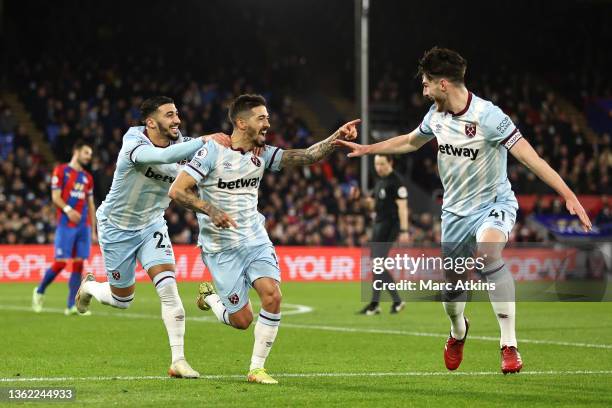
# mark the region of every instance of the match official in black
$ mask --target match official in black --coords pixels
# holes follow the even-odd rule
[[[373,197],[368,197],[368,207],[376,212],[371,241],[373,244],[371,258],[386,257],[396,239],[404,243],[408,242],[408,218],[409,214],[407,198],[407,189],[398,175],[393,169],[393,160],[391,156],[383,155],[376,155],[374,161],[376,172],[379,177],[373,192]],[[373,289],[371,302],[359,312],[365,315],[373,315],[381,313],[379,306],[381,291]],[[391,307],[391,313],[395,314],[404,309],[405,305],[396,290],[388,290],[394,302]],[[380,274],[373,274],[373,281],[379,280],[384,283],[394,282],[392,275],[386,270]]]

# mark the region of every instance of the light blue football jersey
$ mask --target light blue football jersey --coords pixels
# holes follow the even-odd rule
[[[164,164],[157,160],[138,161],[138,155],[144,146],[156,147],[144,133],[144,126],[130,128],[123,137],[123,144],[118,156],[112,183],[110,190],[97,212],[98,218],[107,220],[115,227],[128,230],[141,230],[162,218],[170,202],[168,195],[169,188],[183,166],[203,144],[201,140],[184,137],[180,134],[178,140],[171,142],[171,146],[182,142],[181,149],[174,154],[179,162]]]
[[[277,147],[267,146],[261,156],[257,156],[250,152],[243,152],[219,145],[215,143],[207,142],[203,148],[199,150],[183,170],[196,180],[200,198],[209,202],[232,217],[237,224],[238,228],[233,227],[226,229],[215,227],[208,215],[197,213],[200,229],[198,244],[202,249],[203,253],[216,253],[236,247],[247,240],[251,243],[271,243],[265,228],[265,217],[257,211],[258,199],[258,189],[265,170],[279,171],[283,150]]]
[[[508,115],[504,114],[502,110],[491,102],[478,97],[470,92],[467,104],[463,111],[456,113],[437,111],[435,105],[430,108],[419,127],[420,136],[430,139],[436,138],[438,143],[438,153],[437,158],[439,173],[444,190],[442,210],[461,216],[467,216],[493,202],[511,202],[514,207],[519,207],[507,176],[507,152],[522,136]]]

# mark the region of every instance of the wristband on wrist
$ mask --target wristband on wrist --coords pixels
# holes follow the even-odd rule
[[[407,233],[408,231],[408,229],[400,229],[400,232],[403,233]]]
[[[74,209],[69,205],[67,205],[63,207],[62,211],[65,213],[66,213],[71,210]]]

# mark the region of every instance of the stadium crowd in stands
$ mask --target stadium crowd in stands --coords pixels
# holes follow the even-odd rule
[[[612,185],[609,180],[612,167],[612,148],[610,133],[597,134],[587,137],[582,131],[576,119],[569,116],[561,105],[562,101],[559,95],[531,76],[505,72],[497,75],[484,75],[470,81],[469,88],[476,93],[489,99],[505,111],[538,152],[561,176],[577,194],[606,196],[612,194]],[[411,130],[421,119],[430,104],[421,97],[417,82],[401,68],[388,63],[372,93],[372,110],[380,114],[380,128],[388,131],[389,117],[397,127],[394,133]],[[434,143],[429,143],[412,155],[411,179],[426,190],[439,195],[442,190],[435,158],[437,147]],[[508,155],[508,176],[516,194],[553,194],[555,193],[515,159]],[[520,210],[512,239],[518,241],[537,241],[547,238],[538,235],[534,230],[525,225],[525,215]],[[539,214],[562,214],[565,210],[561,201],[554,201],[550,207],[537,206],[535,212]],[[373,129],[377,126],[377,115],[373,114]]]
[[[157,94],[167,94],[173,96],[181,112],[183,134],[198,135],[217,131],[232,132],[225,111],[232,99],[240,93],[256,91],[243,78],[227,82],[221,73],[215,80],[203,83],[188,78],[181,81],[171,78],[162,82],[146,76],[137,81],[128,75],[119,77],[111,68],[100,68],[93,63],[84,70],[81,65],[78,75],[69,64],[62,67],[60,78],[48,79],[53,62],[42,62],[34,66],[22,65],[19,70],[25,94],[21,95],[37,124],[44,132],[58,161],[68,161],[72,144],[79,138],[93,144],[95,152],[91,167],[95,182],[94,195],[98,206],[110,188],[116,159],[125,129],[139,124],[139,106],[145,96]],[[346,197],[350,188],[357,180],[357,163],[352,163],[338,153],[336,159],[310,168],[268,175],[262,184],[260,210],[266,214],[272,240],[282,244],[358,245],[366,240],[367,215],[360,202],[350,202]],[[1,219],[0,243],[52,243],[53,209],[49,199],[50,163],[42,163],[30,146],[20,146],[29,139],[18,131],[9,132],[12,144],[3,143],[6,154],[2,183],[2,194],[9,199],[3,201],[3,217],[12,214],[10,219]],[[293,114],[291,99],[266,94],[271,104],[273,128],[268,133],[268,143],[283,147],[305,148],[315,142],[305,124]],[[173,204],[167,213],[169,231],[175,243],[195,243],[197,238],[197,221],[193,214]],[[24,201],[36,199],[26,212],[19,217],[10,210],[17,206],[24,209]]]
[[[124,130],[139,123],[139,106],[145,96],[164,94],[174,97],[182,117],[182,132],[192,136],[219,131],[230,133],[231,129],[225,113],[230,101],[240,93],[256,91],[270,82],[253,83],[242,77],[236,78],[229,73],[217,72],[204,81],[188,76],[163,78],[147,73],[144,67],[153,65],[165,73],[159,62],[143,60],[141,65],[133,63],[131,73],[121,72],[114,66],[84,61],[77,66],[65,64],[58,70],[53,60],[33,64],[21,63],[18,67],[21,95],[35,122],[44,132],[58,161],[67,161],[74,140],[84,139],[93,145],[95,153],[91,168],[95,183],[94,192],[97,206],[103,200],[112,180],[114,165]],[[266,174],[261,185],[259,209],[266,216],[267,228],[276,245],[339,245],[358,246],[367,243],[370,216],[362,200],[350,198],[349,191],[359,180],[359,161],[347,159],[342,152],[335,152],[329,160],[308,168],[283,171],[278,174]],[[599,135],[597,140],[589,140],[560,108],[558,98],[531,77],[507,74],[503,80],[484,76],[471,87],[504,109],[540,153],[579,194],[610,194],[609,172],[612,165],[612,153],[609,134]],[[55,218],[50,198],[50,173],[53,163],[44,163],[36,145],[32,143],[7,106],[0,101],[0,135],[3,161],[0,179],[0,243],[52,243]],[[389,68],[376,85],[372,94],[372,106],[396,110],[401,121],[397,131],[413,128],[429,106],[412,83],[409,93],[399,69]],[[267,143],[283,147],[305,148],[316,140],[305,124],[294,114],[291,97],[281,97],[282,91],[274,90],[265,95],[271,104],[272,126]],[[414,155],[410,178],[434,196],[441,188],[437,173],[434,144],[430,143]],[[172,204],[166,214],[172,240],[177,243],[195,243],[197,236],[197,221],[194,214]],[[411,239],[416,243],[432,243],[440,240],[440,220],[433,213],[411,214]],[[545,187],[513,159],[509,159],[509,176],[516,193],[534,194],[547,193]],[[512,241],[530,241],[546,239],[527,226],[520,212]],[[535,208],[539,212],[559,211],[560,202],[549,208]]]
[[[530,76],[506,73],[506,75],[484,76],[470,82],[470,88],[476,93],[484,96],[499,106],[510,115],[513,121],[542,157],[556,169],[577,194],[611,194],[612,188],[609,177],[612,164],[612,147],[610,134],[604,133],[591,140],[582,132],[577,122],[562,109],[558,95]],[[420,95],[420,90],[414,89],[415,82],[413,78],[403,78],[400,69],[389,68],[375,88],[372,103],[375,108],[382,106],[399,106],[397,118],[410,118],[410,124],[418,123],[429,106]],[[435,161],[436,146],[429,144],[415,155],[419,158],[418,165],[413,166],[412,179],[418,182],[429,191],[441,188]],[[553,193],[550,189],[511,157],[509,163],[509,177],[516,194]],[[398,89],[411,89],[411,92],[399,92]]]
[[[19,125],[11,111],[4,102],[0,100],[0,154],[2,158],[0,177],[0,243],[14,244],[19,243],[27,243],[31,244],[52,242],[53,237],[54,215],[53,208],[49,205],[50,197],[50,167],[44,163],[36,145],[32,144],[24,127]]]

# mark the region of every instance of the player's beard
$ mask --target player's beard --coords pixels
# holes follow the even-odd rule
[[[250,139],[254,141],[253,142],[254,147],[264,147],[265,145],[265,136],[260,133],[263,129],[257,130],[253,128],[249,128],[248,133]]]
[[[82,156],[81,155],[77,155],[77,160],[78,164],[82,167],[86,167],[91,161],[91,157],[89,158],[82,158]]]
[[[256,143],[254,143],[256,147],[264,147],[265,145],[265,137],[262,139],[258,137],[260,136],[259,133],[257,138],[256,136],[255,142]]]
[[[164,127],[161,123],[157,122],[156,123],[159,130],[160,128],[160,134],[165,137],[166,137],[172,141],[177,141],[179,137],[179,133],[177,132],[176,136],[170,128],[170,124],[166,127]]]

